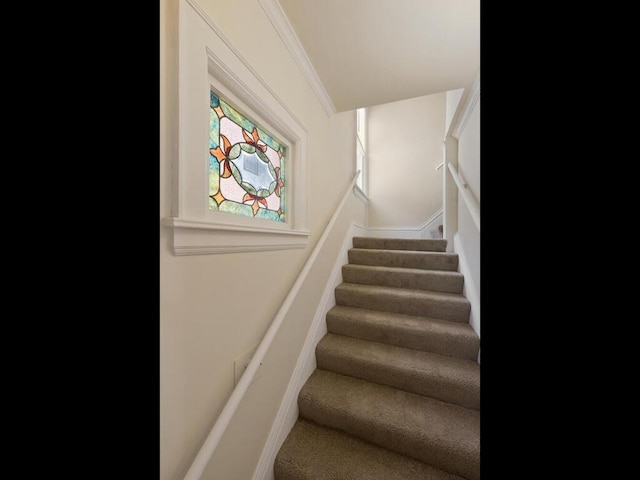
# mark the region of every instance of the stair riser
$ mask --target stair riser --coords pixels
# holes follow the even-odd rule
[[[470,315],[470,303],[465,300],[457,301],[426,297],[415,297],[409,300],[405,296],[397,295],[391,292],[378,293],[362,292],[356,293],[336,288],[335,293],[336,304],[345,306],[363,308],[439,319],[467,323]]]
[[[392,251],[359,249],[350,249],[348,252],[349,263],[364,265],[375,265],[391,267],[410,268],[415,268],[428,270],[457,271],[458,267],[458,258],[457,254],[430,252],[408,252]]]
[[[445,252],[446,248],[446,240],[440,239],[389,239],[361,237],[354,237],[352,243],[354,248],[384,249],[393,250],[409,250],[422,251]]]
[[[356,358],[348,352],[339,352],[326,347],[320,344],[316,350],[316,356],[318,368],[396,388],[412,393],[423,395],[467,408],[480,409],[480,399],[479,374],[455,375],[450,369],[414,371],[387,364],[379,363],[363,357]]]
[[[429,271],[419,272],[398,272],[372,269],[364,265],[343,265],[342,272],[343,281],[353,283],[394,287],[401,288],[408,288],[462,294],[463,290],[463,276],[455,274],[458,272],[433,272]]]

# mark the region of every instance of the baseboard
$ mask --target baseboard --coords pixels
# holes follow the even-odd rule
[[[464,276],[464,284],[463,293],[471,304],[470,323],[475,332],[480,336],[480,299],[470,270],[468,264],[465,254],[460,242],[458,234],[456,233],[453,238],[453,246],[454,252],[458,254],[459,262],[459,270]]]
[[[296,421],[298,417],[297,397],[301,388],[316,368],[315,348],[318,343],[327,332],[326,319],[327,312],[335,305],[335,289],[342,281],[342,266],[348,262],[348,251],[352,244],[352,237],[357,236],[365,236],[366,228],[360,225],[352,223],[344,238],[316,312],[291,378],[286,390],[264,449],[256,467],[252,480],[274,480],[273,467],[276,455]]]
[[[442,234],[438,231],[438,227],[442,222],[442,209],[439,209],[431,218],[421,225],[416,227],[367,227],[365,236],[372,236],[386,238],[442,238]]]

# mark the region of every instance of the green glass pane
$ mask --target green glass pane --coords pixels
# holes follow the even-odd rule
[[[234,178],[238,184],[242,184],[242,176],[239,170],[235,164],[234,162],[230,162],[230,163],[232,174]]]
[[[216,158],[211,155],[210,154],[209,177],[209,194],[213,195],[219,191],[219,164]]]
[[[252,154],[256,152],[256,148],[254,146],[247,143],[239,143],[240,147],[244,152]]]
[[[271,195],[275,190],[275,186],[276,188],[277,183],[275,180],[269,187],[269,191],[268,195]]]
[[[270,195],[270,194],[269,190],[264,189],[260,189],[257,191],[257,195],[261,197],[266,197]]]
[[[281,149],[281,144],[277,141],[269,134],[263,130],[259,127],[256,127],[260,138],[261,140],[272,148],[276,151],[278,151],[280,147]]]
[[[211,107],[217,107],[219,104],[219,98],[213,90],[211,90],[210,93],[210,103]]]
[[[242,188],[249,193],[255,195],[257,194],[256,189],[250,184],[246,182],[242,182],[241,185]]]
[[[219,210],[219,208],[215,200],[213,200],[210,196],[209,198],[209,209],[212,210]],[[224,201],[223,203],[225,203]]]
[[[255,127],[255,125],[234,109],[230,106],[223,100],[220,100],[220,105],[225,115],[231,120],[242,127],[249,132],[252,132]]]
[[[210,133],[209,138],[210,148],[214,149],[219,146],[219,120],[217,115],[213,109],[210,109]]]
[[[280,209],[284,214],[286,211],[286,204],[287,206],[286,199],[287,191],[286,187],[281,187],[280,190]]]
[[[270,163],[269,161],[268,166],[269,171],[273,178],[277,178],[275,170],[271,162]]]
[[[257,213],[256,216],[257,218],[261,218],[276,221],[282,221],[278,213],[272,210],[265,209],[261,208]]]
[[[259,149],[256,149],[256,153],[261,160],[265,163],[271,164],[270,163],[270,161],[266,154]]]
[[[252,217],[254,216],[251,206],[237,203],[238,202],[228,201],[229,200],[220,203],[219,210],[222,211],[242,215]]]
[[[240,154],[242,150],[240,146],[242,144],[235,144],[230,150],[228,156],[229,159],[232,160],[237,159]]]

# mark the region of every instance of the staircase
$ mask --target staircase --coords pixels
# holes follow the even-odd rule
[[[317,367],[300,391],[298,397],[299,417],[276,456],[274,470],[275,480],[478,480],[480,476],[480,391],[479,338],[469,324],[470,302],[462,295],[464,278],[458,271],[458,254],[445,252],[446,239],[395,239],[355,237],[342,271],[343,282],[335,288],[336,305],[326,314],[327,332],[316,347]]]

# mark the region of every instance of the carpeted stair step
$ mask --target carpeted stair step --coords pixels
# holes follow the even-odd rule
[[[299,418],[285,440],[275,459],[274,472],[276,480],[464,480],[463,477],[448,473],[416,460],[390,451],[337,430],[324,427],[303,419]]]
[[[422,251],[387,250],[381,249],[364,249],[352,248],[348,250],[348,259],[350,264],[371,265],[432,270],[457,271],[459,259],[456,253]]]
[[[469,300],[460,294],[448,293],[380,286],[355,284],[351,283],[341,283],[335,289],[335,299],[337,305],[371,309],[427,317],[444,320],[468,323],[471,308]]]
[[[424,352],[335,334],[327,333],[316,346],[317,368],[377,383],[472,409],[480,409],[480,371],[478,362],[428,352]]]
[[[367,237],[353,237],[352,244],[354,248],[384,249],[391,250],[405,250],[424,251],[445,252],[447,243],[445,239],[411,239],[389,238]]]
[[[328,332],[423,351],[436,353],[475,361],[479,356],[480,340],[478,336],[469,323],[454,322],[382,311],[336,305],[330,309],[326,316],[326,320]]]
[[[342,266],[342,277],[344,282],[406,288],[419,289],[462,294],[463,290],[464,276],[459,272],[392,267],[351,264],[347,264]]]
[[[480,414],[478,410],[469,409],[420,395],[323,370],[316,369],[302,388],[298,397],[299,412],[301,417],[326,427],[337,429],[392,451],[426,463],[436,468],[473,480],[478,480],[480,472]]]

